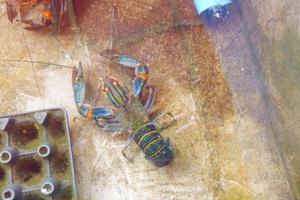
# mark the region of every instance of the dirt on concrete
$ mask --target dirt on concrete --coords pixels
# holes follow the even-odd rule
[[[64,106],[69,113],[79,195],[79,199],[192,199],[211,200],[256,199],[260,200],[271,199],[293,199],[293,195],[269,119],[269,109],[264,86],[265,79],[260,72],[260,59],[254,55],[250,40],[258,33],[254,31],[249,34],[245,28],[245,16],[250,15],[248,8],[255,2],[262,2],[253,0],[243,4],[242,11],[234,11],[231,21],[213,28],[204,27],[196,15],[192,1],[178,0],[174,1],[156,0],[146,1],[100,0],[74,0],[77,23],[81,32],[69,29],[62,35],[41,34],[32,32],[25,32],[16,25],[9,24],[5,18],[1,18],[0,24],[7,32],[0,32],[1,56],[6,59],[18,59],[37,60],[73,66],[82,61],[87,82],[86,100],[92,105],[106,105],[100,92],[98,79],[108,69],[129,88],[132,72],[108,60],[98,55],[104,50],[108,49],[113,39],[113,48],[137,58],[151,67],[149,83],[157,89],[157,95],[153,112],[171,112],[178,120],[177,124],[161,133],[165,138],[169,138],[174,147],[174,160],[169,166],[159,169],[151,165],[135,145],[130,148],[134,161],[129,163],[122,155],[121,151],[126,142],[127,135],[115,135],[99,131],[95,123],[80,116],[74,103],[71,81],[71,68],[27,63],[5,62],[0,63],[0,84],[3,89],[0,95],[1,107],[0,114],[56,106]]]

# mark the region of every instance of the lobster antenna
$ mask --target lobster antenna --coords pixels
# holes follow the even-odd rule
[[[109,50],[108,56],[103,56],[100,54],[96,54],[100,57],[98,58],[105,57],[106,59],[108,58],[109,60],[107,65],[104,65],[104,67],[99,69],[99,72],[101,69],[101,73],[103,79],[104,78],[111,75],[109,70],[111,62],[112,54],[113,45],[115,36],[115,7],[113,4],[112,9],[112,18],[111,35],[110,46],[108,52]],[[96,98],[94,102],[96,102],[99,98],[99,92]],[[103,85],[103,82],[101,78],[100,85],[104,86]],[[99,78],[98,79],[99,81]]]
[[[110,69],[111,62],[112,56],[112,51],[114,43],[115,35],[115,5],[113,5],[112,8],[112,20],[111,33],[111,37],[109,51],[109,61],[108,66],[106,70],[106,74],[104,75],[110,75],[109,69]]]
[[[74,67],[66,65],[52,63],[39,61],[22,60],[12,59],[0,59],[0,62],[14,62],[29,63],[33,63],[40,64],[51,65],[60,67],[65,68],[73,69]]]
[[[110,45],[109,52],[109,57],[108,55],[109,60],[108,64],[108,68],[106,68],[105,72],[105,76],[108,75],[110,75],[109,70],[111,62],[112,54],[113,44],[115,36],[114,33],[115,35],[115,5],[113,5],[112,8],[112,12],[113,14],[112,18],[111,35]],[[96,166],[99,160],[100,156],[97,159],[97,160],[93,167],[92,172],[92,177],[94,177],[95,171]],[[103,86],[103,82],[102,78],[98,78],[99,81],[101,86]],[[92,178],[92,184],[94,180]],[[97,56],[101,57],[101,53],[100,55]],[[89,196],[91,195],[89,192]],[[97,98],[98,100],[98,97]],[[99,132],[99,129],[98,130]]]
[[[36,86],[36,87],[38,94],[41,98],[43,97],[41,91],[41,90],[38,83],[37,73],[35,68],[34,63],[31,63],[32,72],[33,72],[35,79],[34,79]],[[32,60],[32,56],[30,51],[29,48],[27,40],[25,36],[25,34],[23,28],[22,29],[21,27],[22,36],[24,40],[25,50],[26,48],[27,56],[28,56],[30,60]],[[22,27],[21,20],[21,15],[19,11],[18,13],[19,25]]]
[[[110,48],[109,50],[110,52],[109,56],[110,60],[111,60],[113,45],[114,40],[115,36],[115,7],[113,4],[112,9],[113,16],[112,19],[111,34]]]

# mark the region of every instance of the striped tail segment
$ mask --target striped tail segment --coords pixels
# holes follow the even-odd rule
[[[168,140],[166,141],[164,140],[154,124],[153,123],[149,123],[143,125],[134,131],[134,140],[138,145],[144,153],[146,158],[151,161],[158,167],[163,167],[169,164],[171,161],[173,157],[173,152],[172,147]]]

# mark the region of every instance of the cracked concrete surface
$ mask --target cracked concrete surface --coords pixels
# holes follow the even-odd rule
[[[297,0],[274,1],[270,4],[260,0],[236,1],[232,16],[229,22],[212,28],[203,27],[197,17],[191,0],[186,1],[180,0],[173,1],[157,0],[146,1],[100,0],[76,0],[74,5],[80,30],[67,28],[61,36],[43,33],[26,32],[16,24],[10,24],[4,15],[0,18],[0,25],[2,29],[0,40],[0,52],[2,60],[13,59],[40,61],[70,66],[76,65],[80,60],[83,64],[88,87],[87,100],[93,105],[102,105],[104,102],[98,87],[97,77],[101,77],[108,68],[108,62],[98,53],[109,48],[111,40],[112,12],[112,4],[116,6],[114,48],[134,56],[150,66],[150,83],[158,90],[154,108],[155,115],[165,110],[173,113],[178,119],[178,123],[162,133],[166,137],[170,138],[175,147],[174,160],[168,167],[157,169],[149,163],[134,144],[130,149],[134,159],[133,163],[125,161],[120,152],[126,141],[126,135],[113,135],[99,131],[94,123],[79,116],[73,100],[70,68],[48,64],[37,64],[1,61],[0,66],[1,105],[0,114],[5,114],[58,106],[66,108],[70,116],[74,156],[78,183],[79,197],[84,200],[117,199],[180,199],[263,200],[267,199],[276,200],[299,199],[298,170],[297,132],[298,128],[295,124],[298,109],[296,98],[291,98],[299,90],[296,86],[298,78],[292,73],[298,73],[296,53],[300,51],[296,45],[285,51],[286,47],[299,39],[299,28],[294,26],[299,18],[296,7],[291,7],[289,12],[279,8],[290,3],[299,7]],[[131,71],[112,63],[110,69],[113,74],[129,87]],[[296,67],[287,68],[288,76],[279,68],[291,64]],[[295,29],[292,36],[286,35],[291,26]],[[289,20],[284,20],[283,16],[297,16]],[[283,80],[284,86],[277,83],[278,79]],[[5,15],[5,7],[1,6],[1,12]],[[290,81],[296,82],[290,89]],[[273,58],[274,50],[278,58]],[[285,91],[292,89],[290,93]]]

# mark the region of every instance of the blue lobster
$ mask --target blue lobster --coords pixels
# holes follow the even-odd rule
[[[159,119],[166,115],[172,116],[172,125],[175,121],[174,117],[169,113],[164,113],[151,121],[149,114],[155,98],[155,92],[153,87],[147,83],[149,76],[149,69],[147,65],[128,55],[124,55],[114,51],[112,55],[109,56],[109,59],[113,60],[125,67],[133,68],[135,71],[135,77],[133,81],[132,92],[128,92],[119,82],[115,77],[108,76],[103,79],[100,79],[102,90],[109,106],[99,106],[93,107],[85,102],[85,82],[83,74],[83,69],[80,62],[79,67],[74,68],[72,79],[75,102],[78,110],[81,115],[87,118],[95,120],[96,124],[104,131],[113,132],[125,132],[129,133],[129,137],[128,142],[125,146],[122,151],[123,156],[129,159],[125,152],[125,151],[133,141],[138,145],[145,155],[145,158],[151,161],[156,167],[163,167],[169,164],[173,157],[173,149],[168,138],[166,141],[161,135],[155,123]],[[144,88],[149,88],[148,96],[146,101],[143,106],[141,98]]]

